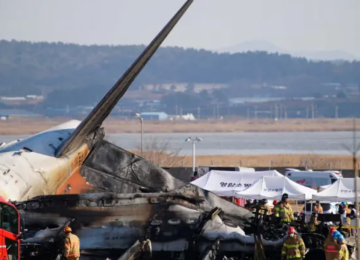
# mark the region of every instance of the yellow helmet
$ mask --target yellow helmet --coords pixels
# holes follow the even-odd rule
[[[64,228],[64,232],[67,233],[72,232],[72,229],[68,226]]]

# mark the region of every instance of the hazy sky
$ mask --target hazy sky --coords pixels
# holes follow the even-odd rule
[[[195,0],[191,7],[169,36],[164,45],[173,45],[198,48],[215,49],[247,41],[262,39],[268,41],[282,48],[290,50],[343,50],[360,57],[360,0]],[[184,0],[21,0],[0,0],[0,39],[9,39],[36,41],[59,41],[86,44],[147,44],[164,25],[184,2]]]

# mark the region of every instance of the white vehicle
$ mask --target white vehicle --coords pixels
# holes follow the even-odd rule
[[[337,214],[338,210],[337,206],[336,205],[340,203],[336,202],[330,202],[320,201],[320,204],[323,209],[323,214]],[[305,221],[307,224],[310,220],[312,212],[314,212],[314,207],[315,203],[311,204],[310,202],[307,202],[300,214],[300,215],[304,217],[305,214]]]
[[[339,179],[343,177],[341,173],[338,171],[315,171],[309,170],[303,171],[295,169],[287,169],[287,170],[284,175],[293,181],[302,185],[308,187],[318,190],[320,186],[329,185],[333,184],[335,182]]]

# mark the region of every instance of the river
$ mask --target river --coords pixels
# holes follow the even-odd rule
[[[192,148],[191,143],[186,143],[185,140],[188,136],[202,138],[202,142],[196,143],[196,154],[201,155],[221,155],[232,154],[236,155],[281,154],[332,154],[336,155],[349,154],[344,146],[352,147],[353,143],[353,132],[279,132],[275,133],[199,133],[193,134],[189,133],[167,134],[144,134],[144,148],[155,139],[157,144],[161,146],[164,142],[169,142],[169,149],[173,151],[180,150],[180,154],[184,154],[188,155],[192,153]],[[140,146],[140,134],[110,134],[106,136],[108,140],[126,149],[135,149]],[[0,136],[0,142],[8,142],[15,139],[24,138],[25,136]],[[357,136],[360,137],[360,132],[357,132]],[[360,139],[357,137],[358,143]]]

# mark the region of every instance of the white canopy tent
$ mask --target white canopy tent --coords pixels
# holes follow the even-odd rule
[[[280,200],[285,192],[289,195],[289,200],[306,200],[311,199],[313,195],[317,193],[317,191],[313,189],[306,187],[295,182],[284,176],[279,177],[275,176],[264,176],[256,181],[252,186],[245,190],[240,192],[237,192],[236,197],[238,198],[261,199],[265,199]]]
[[[323,191],[330,187],[332,184],[327,185],[319,186],[319,192]]]
[[[336,202],[347,201],[355,202],[355,178],[342,178],[340,179],[339,179],[329,187],[326,189],[313,196],[313,200],[326,201]],[[360,185],[359,178],[357,178],[358,184],[359,185]],[[358,193],[358,197],[360,198],[360,193]]]
[[[283,176],[278,172],[274,170],[270,171],[247,172],[225,171],[211,171],[199,178],[190,183],[201,188],[212,192],[220,196],[226,196],[230,197],[235,196],[236,192],[244,190],[252,185],[256,181],[260,178],[264,176]]]

